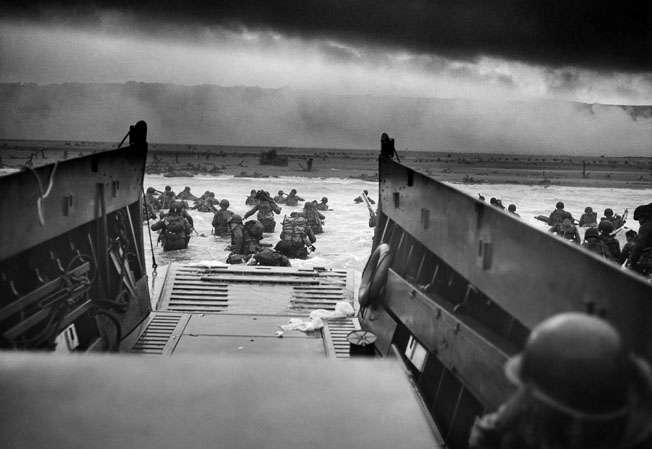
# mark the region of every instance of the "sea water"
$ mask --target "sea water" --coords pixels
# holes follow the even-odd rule
[[[284,177],[259,178],[224,176],[203,176],[167,178],[160,175],[147,175],[144,182],[145,188],[150,186],[162,191],[167,184],[178,194],[188,185],[195,196],[200,196],[206,191],[213,191],[217,199],[228,199],[230,203],[229,209],[243,217],[252,208],[244,203],[251,190],[267,190],[273,198],[282,189],[286,194],[293,188],[297,190],[299,196],[307,201],[320,200],[325,196],[332,210],[320,212],[325,216],[324,233],[317,235],[316,250],[305,260],[292,259],[292,266],[302,268],[322,267],[328,269],[352,269],[362,271],[371,251],[373,229],[368,226],[369,211],[365,203],[355,203],[354,198],[360,196],[363,190],[368,190],[370,198],[378,200],[378,183],[355,179]],[[549,187],[506,184],[450,184],[455,188],[477,198],[480,193],[488,202],[491,197],[501,199],[504,207],[514,203],[524,223],[545,231],[549,228],[542,222],[534,218],[539,215],[549,216],[558,201],[564,202],[566,209],[578,220],[586,207],[590,205],[600,218],[606,208],[612,208],[615,213],[622,214],[625,209],[629,209],[629,217],[625,227],[638,230],[638,223],[632,219],[634,209],[639,205],[652,202],[652,189],[622,189],[554,186]],[[190,241],[188,249],[166,252],[156,243],[157,233],[150,231],[144,223],[146,264],[151,275],[152,259],[161,267],[174,261],[217,264],[225,262],[229,252],[226,248],[230,243],[230,238],[215,237],[211,234],[213,213],[190,210],[196,231]],[[304,202],[300,202],[298,206],[281,205],[281,214],[276,217],[277,225],[274,233],[266,234],[262,242],[274,245],[278,242],[283,217],[293,212],[302,210]],[[618,238],[622,246],[625,242],[624,232],[619,232]],[[153,242],[150,247],[149,234]]]

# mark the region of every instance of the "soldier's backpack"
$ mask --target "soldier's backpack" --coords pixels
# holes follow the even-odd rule
[[[243,224],[245,228],[256,240],[260,240],[262,238],[264,229],[263,225],[257,220],[250,220]]]
[[[174,215],[166,217],[167,222],[166,229],[167,233],[178,234],[185,234],[185,227],[184,218],[180,216],[175,216]]]
[[[602,240],[593,238],[588,240],[581,245],[590,251],[595,253],[605,258],[610,259],[614,259],[608,247]]]
[[[290,266],[289,262],[287,259],[287,257],[280,253],[268,248],[267,248],[257,253],[256,253],[254,257],[259,265],[268,266]]]
[[[215,227],[216,227],[220,226],[225,227],[228,225],[228,221],[232,214],[233,213],[227,210],[219,210],[215,215]]]

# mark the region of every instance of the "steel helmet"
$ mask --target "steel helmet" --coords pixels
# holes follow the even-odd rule
[[[559,209],[563,209],[564,207],[564,203],[560,201],[556,203],[556,208]]]
[[[592,206],[591,208],[590,206],[585,208],[585,213],[589,214],[593,212]]]
[[[613,225],[610,221],[606,220],[602,220],[598,225],[598,230],[602,232],[611,233],[614,229]]]
[[[652,203],[648,204],[639,206],[634,210],[633,219],[638,221],[639,220],[645,218],[652,218]]]
[[[242,223],[242,218],[240,215],[236,214],[233,214],[228,221],[230,223]]]
[[[327,197],[323,197],[321,200],[322,203],[326,203],[328,202],[328,198]]]
[[[605,208],[604,214],[606,217],[610,217],[613,216],[613,210],[611,208],[607,208],[606,210]]]
[[[170,214],[176,214],[178,215],[182,213],[182,205],[181,207],[180,203],[173,203],[170,208],[169,211]]]
[[[148,187],[147,189],[147,193],[154,193],[157,191],[152,187]]]
[[[514,384],[530,387],[534,398],[555,409],[578,419],[610,419],[626,415],[630,410],[630,399],[629,392],[633,382],[634,365],[624,349],[618,332],[607,322],[594,316],[578,313],[561,313],[545,320],[533,329],[522,353],[508,360],[505,369],[508,379]]]
[[[590,228],[585,231],[584,239],[587,240],[591,238],[599,238],[599,233],[597,229],[595,228]]]
[[[221,208],[222,207],[228,208],[230,206],[230,202],[226,199],[222,199],[219,204],[220,204]]]

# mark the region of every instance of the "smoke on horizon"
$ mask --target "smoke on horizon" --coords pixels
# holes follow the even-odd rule
[[[340,96],[288,89],[268,89],[244,87],[188,86],[129,82],[124,84],[0,84],[0,139],[15,139],[119,141],[128,125],[140,120],[148,121],[150,142],[215,145],[368,149],[377,148],[380,134],[387,131],[394,138],[399,149],[444,151],[539,154],[634,156],[649,156],[652,143],[652,107],[631,108],[557,101],[491,101],[420,99],[401,97],[359,96]]]

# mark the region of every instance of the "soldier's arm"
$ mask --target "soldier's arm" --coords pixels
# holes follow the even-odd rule
[[[244,216],[245,219],[252,215],[257,211],[259,210],[259,205],[255,205],[251,210],[247,212]]]

